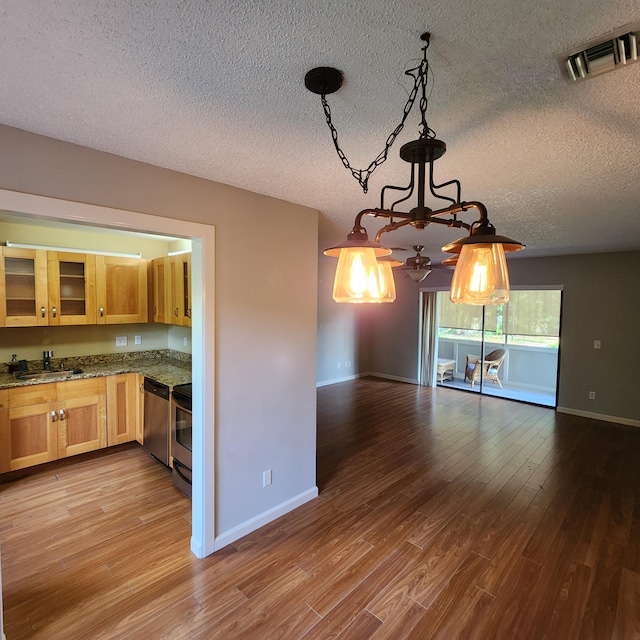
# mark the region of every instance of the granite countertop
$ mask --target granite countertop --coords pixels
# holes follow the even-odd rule
[[[191,361],[180,354],[178,358],[171,357],[172,353],[167,350],[159,352],[139,352],[138,354],[89,356],[81,358],[51,359],[51,371],[58,371],[63,363],[65,370],[59,370],[60,375],[34,380],[20,380],[5,371],[0,372],[0,388],[8,388],[120,374],[127,373],[138,373],[171,387],[191,382]],[[42,370],[42,363],[37,361],[28,363],[29,371]],[[74,374],[70,372],[81,368],[81,373]]]

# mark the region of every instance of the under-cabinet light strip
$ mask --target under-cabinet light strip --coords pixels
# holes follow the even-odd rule
[[[182,255],[183,254],[192,252],[192,249],[182,249],[184,250],[170,251],[168,252],[168,256]]]
[[[128,253],[94,250],[52,246],[46,245],[40,245],[24,243],[20,243],[5,241],[5,246],[13,248],[30,249],[38,249],[74,253],[88,253],[109,256],[132,258],[142,258],[142,253]]]

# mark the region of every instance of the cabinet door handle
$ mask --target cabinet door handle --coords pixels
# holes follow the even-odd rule
[[[104,307],[99,307],[100,318],[101,317],[105,316],[104,315]]]
[[[174,310],[174,315],[177,317],[179,317],[179,310],[177,306]]]
[[[44,318],[45,318],[46,312],[46,310],[44,306],[42,306],[41,309],[41,317]]]
[[[51,418],[52,422],[58,421],[57,420],[57,415],[56,411],[51,411]]]
[[[54,305],[52,308],[52,317],[55,318],[56,318],[57,314],[57,309]]]
[[[65,410],[63,409],[61,409],[59,410],[60,420],[64,420],[65,418]]]

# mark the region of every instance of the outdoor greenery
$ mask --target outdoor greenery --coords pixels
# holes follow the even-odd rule
[[[509,304],[484,307],[475,307],[471,305],[456,305],[451,302],[446,294],[439,294],[440,319],[438,333],[439,338],[476,341],[482,342],[483,317],[485,342],[498,345],[513,345],[555,349],[559,348],[559,329],[561,292],[557,290],[532,290],[528,291],[512,291]]]
[[[559,338],[551,336],[528,336],[509,334],[505,334],[501,332],[485,332],[485,341],[494,344],[504,344],[555,349],[559,348]],[[438,338],[445,338],[457,340],[482,341],[482,331],[447,328],[440,327],[438,333]]]

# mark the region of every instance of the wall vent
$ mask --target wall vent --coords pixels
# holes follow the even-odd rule
[[[564,54],[558,56],[558,61],[566,78],[572,82],[591,78],[638,61],[638,47],[640,39],[640,22],[622,28],[606,36],[579,46]]]

